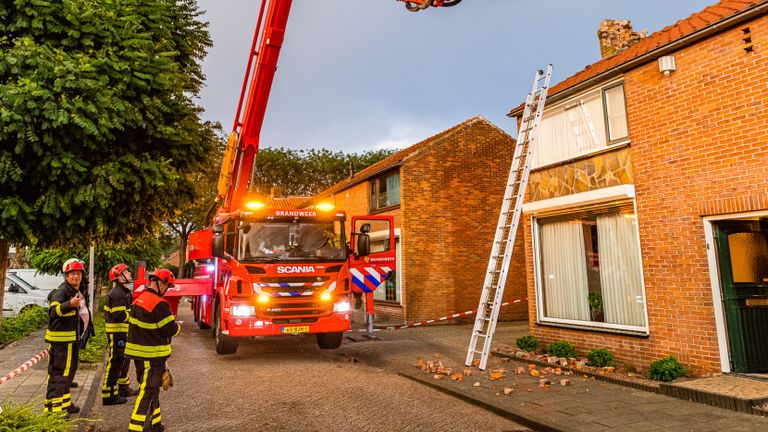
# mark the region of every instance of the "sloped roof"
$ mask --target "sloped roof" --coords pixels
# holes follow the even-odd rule
[[[592,64],[549,89],[548,98],[552,97],[600,75],[613,70],[657,49],[663,48],[679,40],[713,26],[727,19],[747,11],[762,4],[767,4],[768,0],[722,0],[717,3],[708,7],[703,10],[673,24],[642,39],[616,54]],[[517,114],[524,107],[523,103],[510,111],[509,116]]]
[[[481,116],[476,116],[423,140],[400,151],[354,174],[352,178],[346,179],[317,194],[316,196],[303,202],[300,207],[305,207],[320,199],[334,194],[374,177],[379,174],[398,166],[402,165],[405,160],[417,154],[418,152],[464,128],[478,122],[483,122],[497,129],[497,127]]]

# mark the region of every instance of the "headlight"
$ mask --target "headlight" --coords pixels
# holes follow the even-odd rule
[[[347,301],[343,301],[334,304],[334,313],[345,313],[350,311],[350,303]]]
[[[255,310],[254,306],[244,305],[240,305],[236,306],[232,306],[231,309],[230,315],[234,317],[247,317],[255,315]]]
[[[331,294],[328,292],[323,292],[321,295],[321,300],[323,301],[327,301],[331,300]]]

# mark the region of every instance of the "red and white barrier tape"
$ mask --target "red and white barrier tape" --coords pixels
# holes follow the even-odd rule
[[[412,328],[457,318],[465,316],[471,315],[477,312],[477,309],[436,318],[419,322],[400,326],[390,326],[382,328],[374,328],[373,331],[394,330],[398,330],[408,328]],[[501,307],[523,302],[528,300],[528,298],[514,300],[501,303]],[[351,332],[367,332],[367,329],[352,329]]]
[[[47,348],[40,353],[26,362],[22,365],[16,369],[0,379],[0,384],[1,384],[22,373],[28,369],[42,359],[49,353]]]

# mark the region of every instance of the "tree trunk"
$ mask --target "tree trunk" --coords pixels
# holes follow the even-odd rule
[[[4,290],[6,277],[6,273],[8,268],[8,260],[10,244],[7,240],[0,240],[0,305],[4,305]],[[0,323],[3,318],[2,313],[2,309],[0,309]]]
[[[180,235],[180,247],[178,257],[179,255],[179,265],[177,273],[177,277],[181,278],[185,277],[184,273],[184,269],[186,264],[186,253],[188,241],[188,237],[187,230],[183,230],[184,233]]]

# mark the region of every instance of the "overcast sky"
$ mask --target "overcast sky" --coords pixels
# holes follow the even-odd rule
[[[294,0],[261,138],[261,146],[296,148],[325,148],[353,153],[382,148],[403,148],[479,114],[511,134],[516,133],[513,121],[504,115],[526,98],[536,69],[550,63],[554,65],[553,85],[599,59],[599,48],[596,32],[602,18],[630,19],[635,30],[657,31],[717,1],[705,0],[466,0],[453,8],[433,8],[417,13],[407,12],[402,3],[391,0]],[[227,132],[231,129],[259,8],[260,0],[199,0],[214,43],[205,61],[206,85],[198,102],[205,110],[205,119],[221,122]]]

